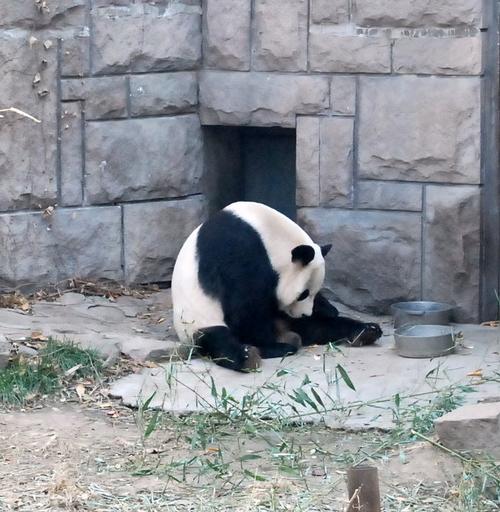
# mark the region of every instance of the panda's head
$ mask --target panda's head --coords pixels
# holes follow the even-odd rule
[[[324,258],[331,248],[331,245],[321,246],[315,245],[300,245],[295,247],[291,252],[291,262],[280,274],[277,292],[277,296],[280,310],[294,318],[299,318],[303,316],[309,316],[312,314],[315,296],[319,291],[323,284],[325,273],[325,263]]]

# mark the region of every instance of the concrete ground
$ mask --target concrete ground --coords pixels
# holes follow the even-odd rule
[[[456,326],[464,335],[463,346],[449,356],[432,359],[409,359],[398,356],[393,347],[392,325],[389,317],[377,318],[340,309],[352,316],[381,323],[385,335],[375,346],[360,348],[341,346],[339,351],[320,347],[302,349],[297,355],[280,360],[265,360],[259,372],[247,374],[231,372],[199,358],[180,363],[174,359],[177,352],[185,354],[189,351],[177,343],[171,325],[171,302],[169,291],[161,291],[144,298],[120,297],[113,301],[100,297],[88,297],[75,293],[67,293],[54,302],[37,302],[29,313],[18,310],[0,309],[0,336],[21,344],[35,334],[70,340],[98,350],[111,359],[122,353],[136,359],[164,360],[158,366],[121,378],[111,385],[111,394],[122,399],[125,404],[136,406],[155,393],[150,405],[179,413],[185,413],[235,407],[250,407],[264,416],[277,415],[314,421],[322,419],[329,425],[351,428],[391,427],[396,393],[408,404],[418,400],[427,401],[437,392],[450,386],[471,385],[474,392],[463,393],[466,403],[500,399],[500,328],[471,325]]]

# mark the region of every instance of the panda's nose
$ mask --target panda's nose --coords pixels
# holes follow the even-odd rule
[[[304,313],[302,314],[302,318],[306,318],[310,315],[308,315]]]

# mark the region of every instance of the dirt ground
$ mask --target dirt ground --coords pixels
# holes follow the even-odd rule
[[[39,409],[7,411],[0,415],[0,510],[36,511],[43,510],[135,511],[284,510],[344,510],[346,503],[345,468],[359,453],[365,453],[378,468],[386,510],[458,510],[453,504],[460,493],[462,466],[454,459],[428,444],[416,443],[406,446],[403,451],[380,450],[386,434],[379,432],[351,433],[307,426],[283,433],[283,438],[274,431],[258,436],[227,431],[225,437],[201,448],[193,443],[194,423],[164,417],[150,437],[144,440],[144,424],[138,413],[114,404],[107,404],[100,411],[77,403],[53,403]],[[197,463],[181,465],[194,457]],[[281,444],[286,438],[286,450]]]

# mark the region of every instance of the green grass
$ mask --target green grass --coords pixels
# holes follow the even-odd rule
[[[82,349],[72,343],[63,343],[49,339],[44,347],[39,351],[38,355],[30,359],[22,358],[15,360],[4,370],[0,372],[0,403],[12,405],[23,405],[27,402],[37,397],[54,394],[63,387],[63,384],[73,379],[97,376],[102,369],[102,360],[94,350]],[[65,375],[66,371],[74,369],[71,375]]]

